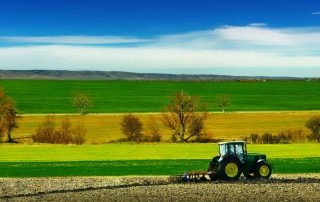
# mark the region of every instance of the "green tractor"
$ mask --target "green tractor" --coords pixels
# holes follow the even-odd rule
[[[246,178],[261,178],[268,179],[271,175],[272,171],[271,166],[267,163],[265,154],[251,153],[247,153],[246,143],[243,141],[233,141],[231,142],[225,142],[219,143],[219,155],[214,157],[210,162],[207,174],[208,174],[211,180],[216,180],[220,179],[227,180],[238,180],[242,172]]]

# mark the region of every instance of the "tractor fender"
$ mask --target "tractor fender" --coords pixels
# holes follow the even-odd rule
[[[261,162],[265,162],[266,164],[266,159],[259,159],[257,162],[257,164]]]

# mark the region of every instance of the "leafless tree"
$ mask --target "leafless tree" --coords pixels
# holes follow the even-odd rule
[[[188,95],[182,91],[175,94],[175,95],[170,98],[169,104],[165,106],[165,109],[163,113],[163,119],[165,126],[166,126],[173,131],[171,141],[187,142],[191,138],[199,135],[204,127],[208,114],[206,110],[206,104],[199,103],[199,97]]]
[[[87,109],[93,106],[93,103],[91,98],[85,93],[82,92],[80,93],[75,94],[72,101],[74,106],[77,108],[80,115],[85,115]]]
[[[229,96],[225,95],[221,95],[217,97],[217,104],[220,109],[221,107],[222,112],[224,113],[226,108],[231,104],[231,100]]]

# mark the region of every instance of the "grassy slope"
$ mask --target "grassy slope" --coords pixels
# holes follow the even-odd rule
[[[242,136],[247,136],[253,133],[257,133],[262,134],[266,132],[276,134],[289,129],[303,129],[306,135],[310,132],[304,127],[306,120],[320,112],[310,112],[302,111],[300,112],[262,113],[239,113],[211,114],[207,123],[207,133],[212,134],[214,138],[221,139],[238,139]],[[89,115],[85,116],[71,115],[56,116],[56,121],[58,125],[63,119],[67,118],[74,124],[80,124],[85,126],[87,130],[87,143],[103,143],[124,137],[120,129],[120,124],[121,114],[110,114],[108,115]],[[35,131],[37,126],[44,120],[44,116],[26,116],[19,120],[19,128],[14,130],[14,137],[25,136],[31,135]],[[149,130],[148,125],[150,118],[153,117],[160,125],[161,132],[164,140],[169,139],[170,133],[162,124],[162,118],[160,114],[138,114],[145,125],[145,129],[144,133],[148,134]]]
[[[73,93],[80,91],[85,91],[94,98],[95,105],[90,112],[153,112],[160,111],[170,95],[177,91],[183,90],[191,94],[201,96],[203,100],[209,101],[209,110],[218,110],[215,103],[215,97],[220,94],[227,94],[231,96],[233,103],[229,110],[236,111],[282,110],[311,110],[320,109],[319,101],[320,97],[320,82],[292,81],[250,82],[179,82],[157,81],[61,81],[39,80],[0,80],[0,86],[5,90],[7,94],[13,97],[22,113],[66,113],[75,112],[70,100]]]
[[[113,144],[107,145],[89,145],[75,146],[53,145],[1,145],[0,150],[2,154],[0,158],[0,176],[5,177],[17,177],[57,176],[88,176],[111,175],[173,175],[189,171],[195,171],[206,170],[209,161],[217,152],[217,144]],[[275,173],[297,173],[320,172],[320,147],[316,144],[295,144],[291,145],[248,145],[249,152],[257,152],[266,153],[268,158],[272,165]]]

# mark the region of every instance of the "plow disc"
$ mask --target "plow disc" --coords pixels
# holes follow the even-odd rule
[[[204,182],[210,179],[210,177],[208,176],[216,174],[215,172],[210,172],[210,171],[208,172],[187,172],[183,174],[178,175],[179,181],[182,182]]]

